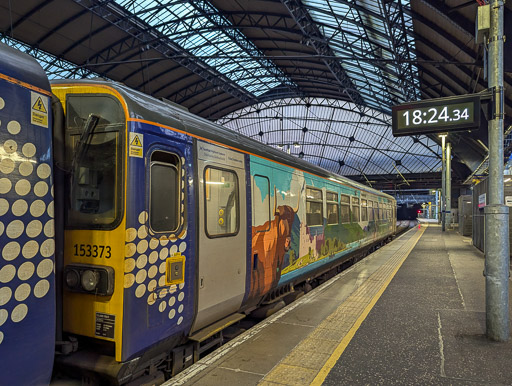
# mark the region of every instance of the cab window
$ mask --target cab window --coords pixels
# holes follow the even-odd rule
[[[122,190],[124,129],[126,125],[123,108],[117,99],[110,95],[100,94],[68,94],[66,98],[66,160],[70,174],[68,187],[70,199],[67,214],[67,226],[79,228],[107,228],[111,229],[118,225],[122,217],[123,199]]]

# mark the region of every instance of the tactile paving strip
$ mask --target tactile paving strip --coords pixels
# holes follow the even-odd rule
[[[424,232],[427,225],[424,225],[405,243],[351,295],[309,335],[301,342],[277,365],[264,378],[258,385],[321,385],[351,340],[366,317],[387,287]]]

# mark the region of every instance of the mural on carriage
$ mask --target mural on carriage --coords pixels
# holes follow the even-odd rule
[[[374,231],[375,225],[357,222],[341,223],[327,225],[327,218],[324,212],[318,225],[310,226],[306,222],[308,202],[305,198],[308,187],[315,187],[321,191],[324,198],[327,190],[359,196],[359,192],[351,188],[327,188],[323,182],[299,171],[292,172],[292,169],[282,166],[276,169],[275,164],[259,159],[251,164],[251,177],[253,198],[252,256],[252,264],[251,297],[268,290],[277,284],[282,276],[324,259],[337,257],[358,245]]]

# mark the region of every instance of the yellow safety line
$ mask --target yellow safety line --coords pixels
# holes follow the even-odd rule
[[[312,386],[322,385],[326,377],[337,362],[359,328],[390,283],[408,256],[419,240],[428,225],[423,225],[420,229],[418,236],[402,259],[382,286],[364,310],[347,334],[336,348],[332,354],[311,383]]]

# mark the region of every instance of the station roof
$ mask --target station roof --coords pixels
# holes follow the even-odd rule
[[[408,101],[480,92],[488,88],[483,63],[485,48],[474,41],[477,0],[274,0],[35,0],[13,1],[1,0],[0,5],[0,32],[2,41],[27,51],[37,58],[52,78],[102,77],[115,80],[159,98],[165,98],[184,106],[194,113],[212,120],[330,170],[386,190],[439,187],[441,162],[439,140],[436,136],[393,138],[391,134],[391,106]],[[454,148],[453,174],[455,187],[473,172],[481,173],[485,165],[487,132],[484,126],[479,131],[462,135],[449,135]],[[512,78],[508,72],[505,76],[505,113],[512,114]]]

